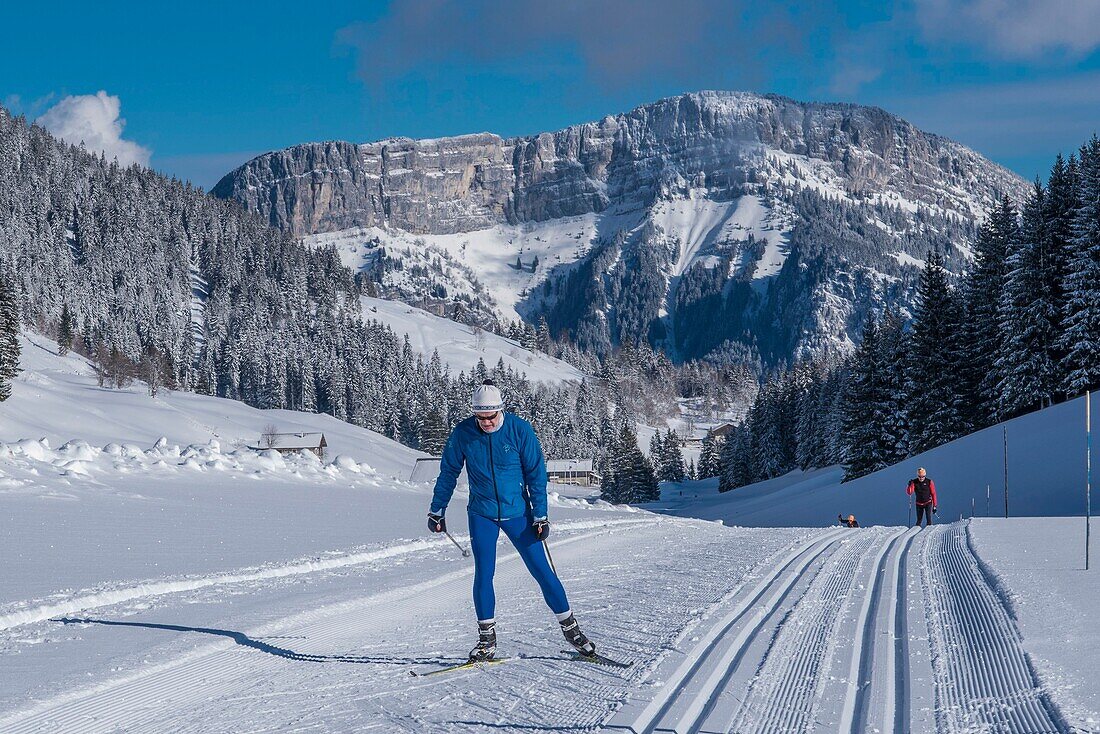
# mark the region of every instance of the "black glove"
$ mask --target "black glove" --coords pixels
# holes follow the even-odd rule
[[[443,515],[430,512],[428,514],[428,527],[430,531],[435,533],[446,532],[446,523]]]
[[[534,521],[532,526],[537,539],[541,541],[548,539],[550,532],[550,522],[545,518],[539,518]]]
[[[933,506],[932,510],[933,514],[936,514],[938,511],[938,507],[934,506]]]

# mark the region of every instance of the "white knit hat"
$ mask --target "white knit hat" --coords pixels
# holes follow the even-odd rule
[[[491,380],[486,380],[474,392],[471,401],[471,407],[474,412],[487,412],[503,410],[503,399],[500,390],[495,386]]]

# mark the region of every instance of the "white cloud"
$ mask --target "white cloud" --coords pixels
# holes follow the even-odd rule
[[[953,41],[976,42],[1007,58],[1030,59],[1053,53],[1073,58],[1083,58],[1100,46],[1100,3],[1093,0],[965,0],[917,0],[915,8],[918,23],[927,38]]]
[[[36,122],[58,137],[71,144],[83,142],[88,151],[103,152],[108,159],[115,158],[123,166],[135,163],[148,166],[152,151],[132,141],[122,139],[125,120],[120,117],[120,99],[101,90],[94,95],[77,95],[65,97],[39,117]]]

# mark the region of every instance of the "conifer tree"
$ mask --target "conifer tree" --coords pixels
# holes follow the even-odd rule
[[[8,399],[12,393],[12,381],[18,373],[21,348],[19,343],[20,325],[19,307],[13,279],[0,272],[0,402]]]
[[[1100,139],[1095,136],[1080,151],[1077,184],[1077,207],[1073,216],[1071,241],[1073,252],[1065,285],[1066,301],[1064,309],[1065,331],[1062,338],[1066,354],[1063,362],[1065,373],[1065,392],[1071,396],[1100,386]]]
[[[720,458],[722,447],[722,439],[709,433],[703,438],[699,462],[697,467],[698,477],[704,479],[711,477],[718,476],[721,470]]]
[[[684,480],[686,473],[682,448],[682,443],[671,427],[666,433],[661,445],[663,456],[658,475],[659,480],[678,482]]]
[[[974,264],[966,281],[965,304],[968,351],[967,370],[968,386],[979,398],[974,404],[975,414],[967,418],[977,427],[988,425],[994,420],[998,379],[995,367],[996,358],[1003,348],[1003,333],[999,318],[1000,299],[1005,286],[1008,255],[1015,250],[1019,234],[1016,208],[1006,194],[980,230],[974,246]]]
[[[907,359],[911,366],[912,396],[909,402],[910,439],[911,453],[919,453],[957,438],[964,432],[964,418],[959,413],[959,385],[957,381],[958,367],[955,357],[955,347],[959,325],[957,314],[957,303],[951,290],[942,254],[935,250],[929,253],[918,287],[911,344]]]
[[[58,354],[63,357],[71,348],[73,343],[75,324],[74,319],[67,303],[63,305],[59,324],[57,341],[58,347]]]
[[[1009,418],[1027,410],[1049,406],[1060,387],[1056,348],[1061,317],[1053,280],[1047,275],[1051,269],[1057,272],[1048,225],[1046,193],[1037,179],[1022,212],[1020,236],[1015,249],[1008,257],[1005,288],[1001,295],[999,314],[1003,346],[995,362],[998,379],[997,394],[997,415],[999,419]]]
[[[877,429],[880,423],[879,404],[881,393],[878,359],[879,351],[877,322],[872,315],[864,326],[861,342],[852,360],[851,377],[848,383],[845,397],[844,444],[846,449],[845,480],[856,478],[885,467],[885,458],[882,454]]]

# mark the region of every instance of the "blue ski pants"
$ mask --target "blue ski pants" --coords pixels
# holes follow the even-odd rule
[[[524,516],[499,521],[468,512],[470,536],[475,565],[473,596],[477,620],[495,619],[495,594],[493,582],[496,562],[496,548],[499,531],[503,530],[520,555],[528,570],[540,586],[545,602],[556,615],[569,611],[569,605],[563,585],[551,568],[544,548],[535,535],[530,517]]]

